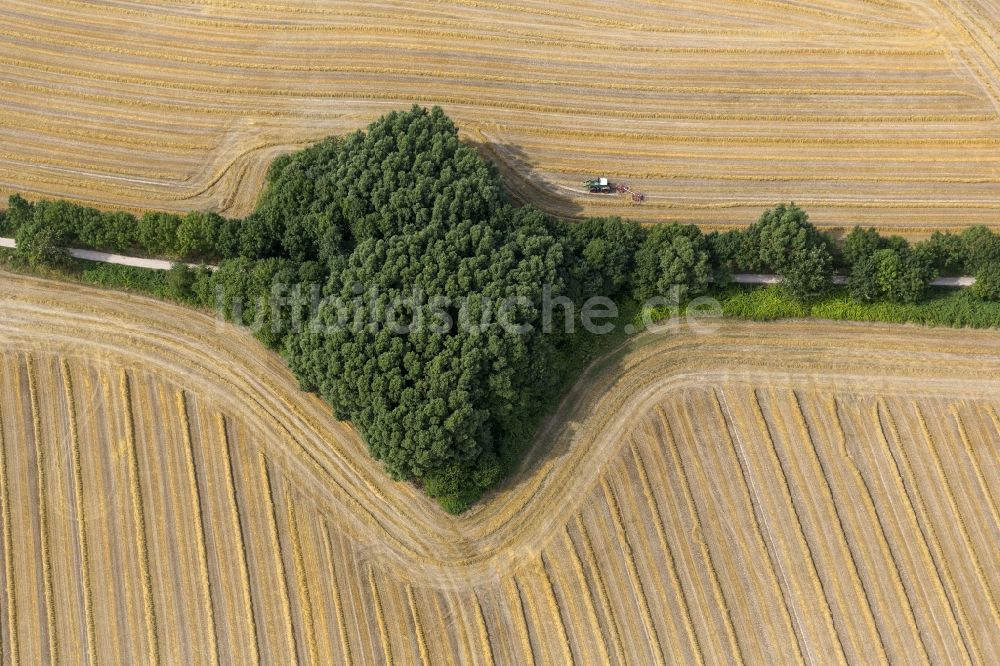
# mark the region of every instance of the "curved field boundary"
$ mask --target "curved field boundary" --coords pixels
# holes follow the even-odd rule
[[[707,377],[752,383],[766,380],[777,386],[793,385],[796,374],[806,371],[862,393],[877,391],[986,397],[1000,373],[1000,342],[989,332],[926,331],[918,339],[904,327],[794,322],[775,324],[722,324],[716,334],[700,336],[662,334],[642,336],[611,361],[620,364],[620,374],[601,373],[602,365],[589,371],[538,436],[549,446],[524,462],[535,470],[513,477],[502,491],[458,519],[447,518],[414,488],[389,481],[350,427],[333,421],[321,400],[301,394],[279,358],[269,353],[247,356],[246,348],[260,348],[248,335],[202,314],[155,300],[56,283],[4,274],[0,296],[6,305],[0,335],[9,348],[37,348],[38,340],[47,340],[47,349],[85,358],[90,347],[105,356],[152,368],[229,407],[262,432],[271,433],[274,462],[297,475],[302,490],[315,494],[317,501],[340,510],[350,532],[418,568],[450,580],[459,577],[440,568],[485,572],[503,566],[505,550],[543,538],[574,506],[554,499],[578,494],[572,489],[592,487],[602,466],[622,445],[598,436],[602,429],[623,427],[632,408],[656,399],[664,391],[703,383]],[[550,505],[560,507],[539,523],[524,524],[516,520],[528,508]],[[900,353],[922,353],[928,363],[914,363],[894,354],[878,358],[878,349],[887,343]],[[574,436],[571,414],[586,415],[578,435]],[[998,350],[998,356],[979,360],[982,348]],[[704,350],[695,357],[686,351],[693,340]],[[822,356],[823,371],[818,373],[809,360]],[[811,355],[798,352],[799,344],[814,350]],[[813,331],[823,331],[822,339],[813,340]],[[400,516],[398,506],[413,507]],[[887,379],[872,381],[871,372]],[[766,333],[781,330],[781,338]],[[856,374],[863,362],[866,373]],[[861,329],[871,333],[859,339]]]
[[[805,322],[754,324],[721,322],[713,333],[669,332],[644,335],[588,370],[544,427],[522,471],[465,516],[447,517],[410,485],[389,482],[350,427],[333,421],[323,403],[301,393],[282,363],[243,333],[200,314],[152,300],[0,273],[1,343],[0,413],[2,502],[7,610],[3,628],[22,662],[43,655],[84,653],[90,644],[86,626],[62,632],[93,610],[98,659],[294,662],[473,663],[756,661],[766,655],[860,663],[867,655],[857,646],[874,645],[891,661],[1000,660],[992,580],[1000,561],[975,529],[995,529],[989,508],[970,509],[970,500],[992,490],[998,461],[987,453],[1000,374],[1000,340],[995,333]],[[81,581],[54,589],[57,601],[72,591],[74,603],[47,603],[40,591],[54,571]],[[10,537],[40,518],[44,499],[48,542]],[[43,458],[13,444],[36,432]],[[110,577],[105,560],[128,562]],[[955,455],[976,459],[956,473]],[[823,534],[824,515],[831,516],[835,534]]]

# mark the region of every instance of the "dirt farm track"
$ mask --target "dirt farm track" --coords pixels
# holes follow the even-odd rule
[[[441,104],[467,137],[498,163],[514,194],[561,215],[622,214],[650,221],[674,220],[722,225],[747,223],[776,202],[794,200],[808,209],[818,224],[837,227],[863,222],[917,235],[926,229],[1000,223],[1000,2],[989,0],[641,0],[624,2],[520,0],[386,0],[378,2],[210,0],[44,0],[5,0],[0,7],[0,193],[67,197],[107,207],[220,210],[237,216],[250,210],[271,158],[329,134],[354,130],[387,111],[414,103]],[[579,182],[597,174],[628,182],[648,195],[648,203],[636,208],[620,197],[587,197]]]
[[[822,323],[722,324],[713,334],[648,334],[588,372],[541,433],[544,445],[506,487],[460,519],[447,517],[411,486],[389,482],[351,429],[332,420],[322,402],[303,396],[279,360],[243,334],[199,314],[151,300],[3,274],[0,279],[0,663],[78,662],[85,654],[93,663],[353,663],[440,664],[997,663],[1000,659],[1000,514],[1000,340],[992,333]]]

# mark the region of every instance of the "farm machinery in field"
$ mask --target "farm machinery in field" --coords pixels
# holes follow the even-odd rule
[[[616,194],[627,195],[631,198],[632,202],[638,204],[645,201],[645,197],[644,193],[633,190],[629,184],[625,183],[611,183],[607,177],[601,177],[596,179],[585,181],[582,185],[592,194]]]

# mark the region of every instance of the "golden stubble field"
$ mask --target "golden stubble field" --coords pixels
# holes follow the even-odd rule
[[[72,198],[106,207],[220,210],[237,216],[250,210],[271,159],[329,134],[351,132],[392,108],[440,103],[468,137],[495,161],[515,195],[564,216],[622,214],[648,221],[685,220],[719,226],[748,223],[778,201],[794,200],[808,209],[818,224],[833,227],[864,223],[912,234],[979,223],[1000,225],[1000,4],[995,0],[633,0],[622,2],[521,0],[381,0],[377,2],[208,0],[97,0],[6,0],[0,7],[0,191]],[[621,198],[584,195],[579,182],[598,174],[629,182],[649,196],[647,204],[635,208]]]
[[[994,333],[813,322],[723,323],[712,335],[648,334],[586,373],[539,435],[544,443],[505,487],[461,518],[447,517],[410,485],[389,482],[351,429],[331,419],[321,401],[302,395],[278,359],[241,333],[208,317],[148,299],[3,274],[0,278],[0,643],[3,663],[296,663],[410,664],[655,663],[996,663],[1000,658],[1000,515],[1000,340]]]

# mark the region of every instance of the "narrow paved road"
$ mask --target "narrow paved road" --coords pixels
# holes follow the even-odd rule
[[[70,248],[69,252],[72,257],[84,260],[158,270],[169,270],[174,262],[164,260],[134,257],[90,250]],[[17,246],[15,240],[10,238],[0,238],[0,247],[13,249]],[[199,264],[188,264],[193,268]],[[215,266],[207,267],[214,270]]]
[[[76,258],[91,261],[138,267],[156,270],[169,270],[174,263],[170,261],[127,256],[82,249],[69,249],[69,253]],[[781,278],[776,275],[743,273],[734,275],[734,282],[741,284],[777,284],[781,282]],[[975,284],[976,280],[972,277],[943,277],[932,281],[931,286],[952,287],[969,287]],[[15,240],[10,238],[0,238],[0,247],[12,249],[16,247]],[[847,284],[848,280],[847,276],[834,276],[834,283],[841,285]],[[211,270],[215,270],[216,266],[207,266]],[[193,268],[198,264],[188,264]]]
[[[777,284],[781,282],[781,278],[778,275],[742,273],[733,276],[734,282],[741,284]],[[931,282],[931,286],[950,287],[969,287],[975,284],[976,279],[972,277],[942,277]],[[841,285],[846,285],[848,282],[848,276],[837,276],[833,278],[834,284]]]

